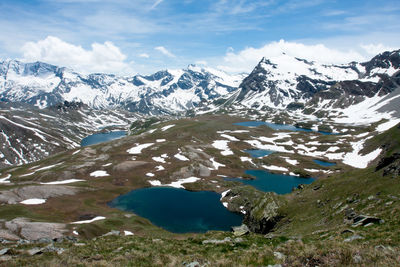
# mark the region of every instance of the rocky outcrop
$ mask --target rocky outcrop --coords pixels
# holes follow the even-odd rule
[[[396,176],[400,176],[400,153],[394,153],[393,155],[386,157],[382,158],[378,163],[375,170],[378,171],[382,169],[383,169],[383,174],[384,176],[391,175]]]
[[[266,234],[274,228],[277,222],[281,220],[284,216],[281,212],[280,209],[285,203],[282,197],[272,192],[263,193],[250,186],[239,186],[227,191],[221,199],[221,202],[225,202],[229,210],[240,213],[244,213],[244,218],[243,222],[248,228],[252,232]]]
[[[68,232],[65,224],[58,223],[36,222],[32,222],[25,218],[15,218],[14,220],[8,221],[4,223],[4,229],[0,231],[0,237],[9,240],[15,240],[18,236],[24,239],[31,240],[47,239],[51,239],[61,238],[64,234]]]

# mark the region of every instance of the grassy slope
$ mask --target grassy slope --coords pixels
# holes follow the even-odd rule
[[[222,239],[226,237],[234,238],[231,233],[212,232],[205,234],[173,235],[153,226],[146,220],[139,217],[125,218],[123,212],[115,210],[106,211],[108,220],[102,221],[89,225],[82,225],[78,230],[87,237],[92,237],[106,232],[111,229],[123,229],[132,230],[137,235],[133,237],[107,237],[85,241],[85,246],[74,246],[67,243],[58,244],[68,250],[61,255],[47,253],[33,257],[21,256],[11,263],[17,265],[76,265],[80,263],[91,266],[140,265],[176,266],[186,262],[197,261],[215,266],[250,265],[258,266],[276,263],[285,263],[289,266],[315,265],[326,266],[357,265],[356,255],[362,258],[359,265],[395,266],[399,262],[400,186],[397,178],[382,175],[382,170],[375,172],[374,167],[358,170],[347,168],[340,174],[319,180],[301,190],[297,190],[285,197],[289,203],[280,210],[287,216],[275,227],[272,238],[254,234],[243,237],[243,241],[219,245],[202,245],[202,239]],[[211,119],[206,123],[184,122],[181,129],[166,136],[171,138],[180,137],[181,140],[192,138],[190,133],[195,132],[195,137],[207,142],[216,139],[209,129],[226,129],[225,125],[221,125]],[[367,144],[368,149],[372,150],[384,144],[387,149],[386,157],[400,150],[400,135],[398,127],[388,131],[371,139]],[[56,201],[71,201],[69,205],[76,205],[76,201],[83,203],[83,210],[104,212],[98,198],[103,197],[108,199],[127,190],[130,186],[126,188],[115,187],[110,189],[105,193],[103,189],[96,198],[90,194],[80,200],[65,198]],[[351,208],[357,213],[376,216],[384,220],[384,224],[353,228],[344,222],[346,209]],[[48,212],[41,208],[19,207],[11,210],[5,206],[0,209],[1,218],[13,218],[17,212],[21,216],[42,214],[42,219],[48,217]],[[354,233],[341,233],[346,229],[350,229],[365,239],[349,242],[343,241]],[[273,251],[279,251],[286,255],[286,259],[279,259],[273,256]],[[225,159],[225,164],[242,164],[232,159]],[[219,153],[210,148],[210,154]],[[383,244],[386,248],[374,248]],[[164,133],[156,138],[166,137]],[[104,185],[110,185],[105,178]]]

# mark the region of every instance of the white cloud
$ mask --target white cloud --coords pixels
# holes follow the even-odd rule
[[[139,57],[144,58],[149,58],[150,57],[147,53],[143,53],[139,55]]]
[[[105,42],[104,44],[94,43],[91,45],[91,49],[87,50],[79,46],[68,43],[56,37],[48,36],[46,39],[35,42],[28,42],[23,45],[22,49],[23,57],[21,60],[26,62],[41,61],[59,66],[63,66],[71,68],[76,71],[86,73],[94,73],[94,72],[123,74],[132,73],[132,69],[130,68],[129,64],[125,62],[126,57],[120,50],[120,49],[111,42]]]
[[[202,65],[206,66],[208,64],[207,61],[203,60],[199,60],[194,63],[197,65]]]
[[[351,49],[341,50],[329,48],[322,44],[308,45],[295,42],[289,42],[282,40],[278,42],[272,42],[260,48],[248,47],[236,53],[232,50],[228,50],[224,58],[224,63],[217,68],[230,72],[250,72],[255,67],[262,57],[265,57],[272,60],[278,57],[284,53],[290,56],[296,57],[327,64],[341,64],[353,61],[364,61],[369,59],[364,51],[361,52],[357,50]]]
[[[155,47],[154,49],[160,52],[166,56],[173,58],[171,57],[177,57],[169,51],[164,47],[162,46],[157,46],[159,47]]]
[[[365,50],[365,52],[366,52],[371,55],[374,56],[380,53],[387,51],[392,51],[397,49],[393,47],[389,47],[384,45],[380,43],[381,44],[366,44],[360,45],[361,48]]]
[[[152,5],[151,9],[155,9],[157,6],[163,2],[163,0],[158,0]]]

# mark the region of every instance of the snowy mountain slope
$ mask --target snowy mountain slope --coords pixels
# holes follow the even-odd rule
[[[49,107],[60,102],[67,101],[83,102],[93,108],[123,108],[131,111],[149,114],[175,114],[194,108],[203,102],[212,101],[221,96],[225,96],[236,90],[244,75],[231,76],[217,70],[200,68],[192,65],[183,70],[171,70],[161,71],[149,76],[120,77],[106,74],[98,74],[82,75],[67,69],[40,62],[26,64],[15,60],[0,61],[0,100],[12,102],[22,102],[31,104],[41,108]]]
[[[19,165],[39,160],[53,154],[80,146],[80,140],[89,134],[98,131],[102,127],[113,125],[119,125],[125,128],[139,117],[124,111],[112,110],[94,110],[82,104],[61,104],[50,109],[39,109],[26,104],[9,104],[0,102],[0,168],[12,165]]]
[[[279,108],[286,108],[290,103],[295,102],[305,103],[310,100],[315,96],[324,99],[337,99],[343,92],[348,95],[361,96],[360,101],[364,97],[371,97],[379,92],[379,95],[384,95],[393,91],[393,84],[396,80],[395,75],[399,68],[400,49],[399,51],[389,52],[384,53],[373,58],[371,61],[361,64],[353,62],[346,65],[325,65],[307,61],[302,59],[294,58],[283,54],[279,57],[270,60],[263,58],[250,75],[244,79],[240,87],[240,93],[237,100],[248,106],[255,105],[266,105]]]
[[[364,63],[353,62],[345,65],[326,65],[291,57],[285,54],[273,59],[262,59],[249,76],[244,79],[234,103],[259,110],[270,108],[285,110],[302,110],[308,113],[313,112],[325,113],[325,116],[337,116],[342,115],[350,120],[354,112],[365,113],[360,115],[371,117],[380,114],[375,119],[389,118],[393,115],[399,117],[400,109],[397,103],[400,90],[400,50],[390,52],[385,52]]]

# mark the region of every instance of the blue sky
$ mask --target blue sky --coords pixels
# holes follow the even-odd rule
[[[272,0],[259,1],[239,0],[107,0],[103,1],[97,0],[0,0],[0,23],[1,27],[0,46],[0,58],[16,58],[26,61],[40,60],[59,65],[67,66],[79,71],[87,72],[132,73],[147,73],[166,68],[181,68],[192,63],[209,66],[235,72],[250,71],[262,56],[272,56],[279,51],[289,52],[296,56],[335,63],[342,63],[354,60],[364,60],[383,50],[400,48],[400,8],[397,1],[389,0],[340,1],[336,0],[290,0],[286,1]],[[317,55],[313,54],[318,44],[321,52]]]

